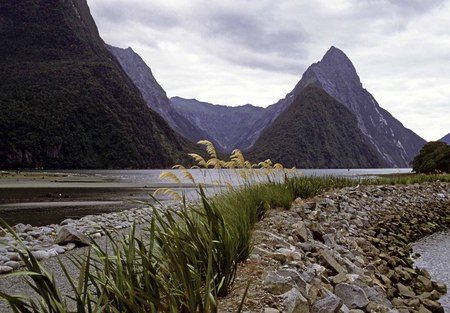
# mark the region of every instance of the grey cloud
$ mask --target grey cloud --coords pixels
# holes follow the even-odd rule
[[[425,12],[441,6],[445,3],[445,0],[389,0],[389,3],[394,6],[400,11],[407,14],[422,14]]]
[[[104,3],[97,4],[96,12],[99,17],[105,19],[107,22],[124,24],[129,23],[135,23],[161,29],[171,28],[179,26],[181,22],[181,19],[178,12],[171,11],[155,3],[150,5],[143,2],[133,3],[129,5],[116,5],[113,3],[106,2]]]

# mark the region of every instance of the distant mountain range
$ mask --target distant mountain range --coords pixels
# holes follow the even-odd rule
[[[249,105],[232,107],[176,97],[169,99],[154,77],[151,70],[131,48],[123,49],[105,45],[90,14],[86,0],[27,0],[0,2],[0,162],[0,168],[36,167],[53,168],[144,168],[169,167],[174,164],[187,162],[187,153],[199,149],[192,143],[202,139],[211,140],[221,152],[230,152],[236,148],[243,150],[255,161],[271,158],[275,161],[299,167],[406,167],[424,144],[424,140],[405,127],[388,112],[380,107],[372,95],[364,89],[352,63],[341,50],[331,47],[321,61],[310,66],[292,91],[276,103],[266,108]]]
[[[264,109],[250,105],[233,107],[202,102],[195,99],[171,98],[169,104],[164,93],[164,110],[158,108],[158,101],[147,100],[147,104],[158,112],[181,134],[193,141],[203,138],[211,140],[221,152],[229,152],[237,148],[248,152],[253,158],[266,158],[273,156],[275,161],[285,160],[286,164],[308,167],[409,167],[411,161],[425,143],[423,139],[405,127],[388,112],[380,107],[373,96],[364,89],[353,65],[346,55],[339,49],[331,47],[324,56],[321,61],[310,66],[292,91],[276,103]],[[153,76],[145,83],[141,82],[143,75],[137,80],[135,72],[146,67],[141,58],[139,66],[133,66],[133,62],[127,62],[118,58],[122,65],[143,94],[156,92],[147,89],[160,88]],[[302,108],[305,104],[305,95],[297,99],[307,87],[315,87],[325,92],[319,93],[316,89],[314,98],[318,101],[314,116],[305,114],[282,114],[293,106]],[[323,104],[330,103],[330,98],[324,98],[325,94],[329,95],[355,117],[358,132],[353,127],[342,128],[335,124],[351,122],[346,113],[341,116],[330,117]],[[356,144],[366,149],[356,149],[361,155],[348,151],[346,159],[341,154],[342,145],[351,146]],[[285,132],[288,124],[292,127],[291,136],[279,137],[276,130],[281,127]],[[269,138],[278,138],[282,143],[283,149],[268,145]],[[325,163],[314,157],[309,156],[331,154]],[[319,135],[324,129],[335,133],[325,136]],[[300,146],[308,146],[308,156],[301,150]],[[314,128],[308,129],[297,126],[306,123]],[[182,123],[173,122],[174,113]],[[190,125],[187,131],[178,125]],[[315,141],[310,140],[321,136],[323,140]],[[330,160],[333,155],[341,161]],[[284,121],[282,128],[278,119]],[[128,58],[137,59],[136,54]],[[152,74],[148,67],[147,74]],[[308,102],[308,109],[313,104]],[[311,120],[305,121],[306,115]]]
[[[185,160],[186,154],[194,145],[174,132],[163,119],[146,105],[139,91],[125,73],[113,55],[109,52],[100,36],[85,0],[28,0],[24,1],[0,1],[0,168],[42,167],[47,168],[142,168],[168,167]]]
[[[449,146],[450,144],[450,133],[448,134],[439,140],[438,141],[444,142],[448,144]]]

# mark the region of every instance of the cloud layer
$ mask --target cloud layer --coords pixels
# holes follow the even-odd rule
[[[88,0],[93,15],[103,39],[108,43],[121,47],[131,46],[151,67],[157,79],[170,96],[178,96],[216,103],[231,105],[251,104],[265,106],[275,102],[291,90],[309,65],[319,60],[330,46],[334,45],[345,52],[353,62],[364,85],[384,108],[389,111],[406,126],[427,140],[435,140],[450,132],[450,35],[450,0],[341,0],[337,1],[317,0],[304,1],[292,0],[244,0],[240,1],[196,0],[187,1],[175,0]]]

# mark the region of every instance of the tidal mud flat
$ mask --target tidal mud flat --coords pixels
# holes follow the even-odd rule
[[[33,172],[0,172],[0,217],[11,225],[21,223],[36,226],[43,226],[51,224],[57,224],[68,218],[77,219],[87,215],[117,212],[143,206],[135,201],[152,202],[150,194],[159,187],[180,187],[163,182],[154,182],[150,183],[126,181],[115,178],[93,174],[54,172]],[[184,187],[193,187],[187,185]]]
[[[235,312],[248,281],[252,282],[243,309],[250,312],[388,312],[444,312],[437,300],[446,292],[446,286],[433,281],[425,270],[415,269],[410,258],[411,248],[409,244],[425,236],[440,230],[450,229],[450,184],[437,182],[411,185],[350,187],[326,193],[312,199],[297,199],[288,210],[271,210],[263,220],[257,224],[254,234],[254,252],[239,269],[234,290],[227,298],[220,300],[220,312]],[[63,260],[66,251],[74,246],[64,245],[56,248],[54,240],[62,226],[69,226],[90,234],[97,240],[104,240],[97,227],[102,220],[111,227],[116,227],[111,221],[121,219],[117,216],[100,215],[80,221],[68,220],[61,225],[28,229],[26,225],[21,225],[21,237],[32,240],[40,231],[45,241],[30,243],[30,247],[44,260],[44,264],[52,264],[52,272],[58,273],[50,256],[61,253]],[[11,278],[0,277],[0,290],[8,290],[13,284],[15,292],[25,292],[26,284],[11,283]],[[134,213],[139,217],[142,212],[121,212],[124,224],[118,227],[128,228]],[[2,266],[14,260],[5,260]],[[75,278],[77,269],[72,269]]]

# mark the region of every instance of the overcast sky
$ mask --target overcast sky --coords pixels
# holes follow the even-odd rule
[[[131,47],[143,58],[169,97],[178,96],[219,104],[238,105],[249,103],[259,106],[266,106],[274,103],[291,91],[309,65],[320,60],[332,44],[343,50],[352,61],[364,86],[377,100],[379,104],[405,125],[426,140],[436,140],[450,132],[450,0],[227,0],[87,0],[102,37],[107,43],[123,48]]]

